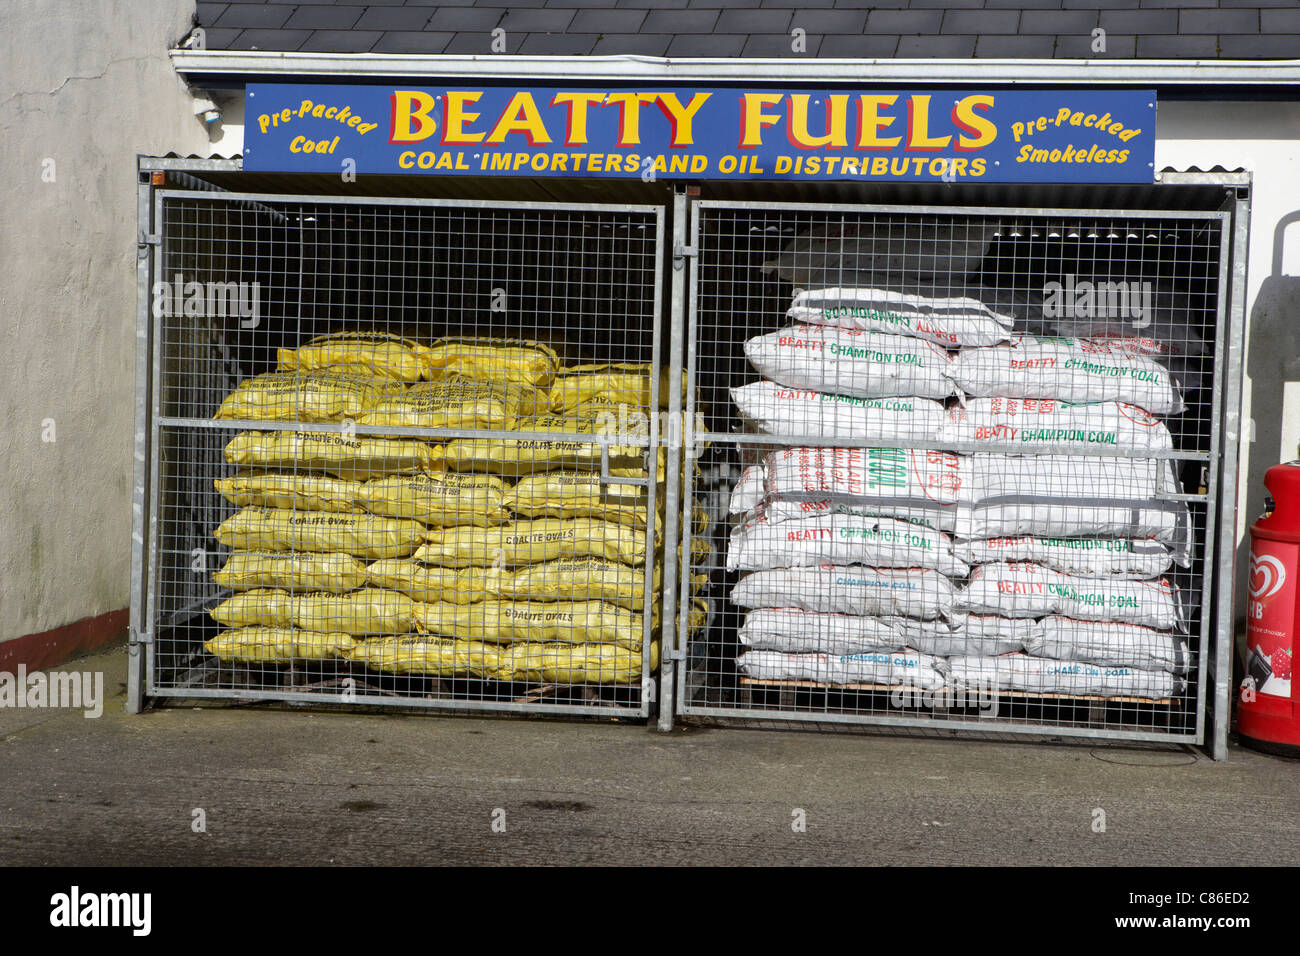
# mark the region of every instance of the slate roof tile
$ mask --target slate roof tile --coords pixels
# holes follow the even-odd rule
[[[766,56],[860,58],[896,57],[1099,58],[1300,58],[1300,0],[803,0],[515,0],[197,0],[195,15],[211,50],[240,50],[454,54],[489,54],[493,28],[506,30],[506,53],[737,57]],[[1092,51],[1092,30],[1099,26],[1106,31],[1106,51]],[[791,30],[805,30],[807,51],[793,52]]]

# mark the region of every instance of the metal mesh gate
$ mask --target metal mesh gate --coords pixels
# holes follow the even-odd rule
[[[688,367],[685,494],[708,499],[718,519],[709,563],[684,566],[681,573],[708,574],[716,611],[707,629],[685,640],[679,714],[1190,742],[1203,739],[1208,649],[1213,627],[1215,504],[1219,484],[1231,227],[1230,213],[785,204],[705,200],[693,204],[689,227]],[[691,433],[695,410],[704,414],[704,433]]]
[[[144,551],[147,694],[561,713],[649,715],[658,657],[661,562],[674,572],[676,556],[662,546],[662,489],[668,461],[659,437],[662,209],[649,206],[330,198],[161,190],[154,192],[149,513]]]

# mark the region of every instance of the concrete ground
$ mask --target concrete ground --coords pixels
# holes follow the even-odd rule
[[[63,665],[61,670],[104,671],[107,702],[102,718],[85,720],[80,711],[0,709],[0,865],[23,864],[1049,864],[1191,865],[1296,864],[1300,857],[1300,764],[1233,748],[1228,762],[1216,764],[1199,752],[759,730],[695,729],[664,735],[640,725],[279,711],[253,708],[162,708],[137,717],[125,714],[125,647]],[[792,829],[796,809],[805,811],[806,832]],[[1095,808],[1105,812],[1105,832],[1094,832]],[[207,832],[194,832],[199,809]]]

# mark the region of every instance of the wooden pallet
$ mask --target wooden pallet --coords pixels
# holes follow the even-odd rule
[[[740,677],[740,685],[776,690],[787,689],[806,689],[824,691],[857,691],[891,693],[897,690],[906,690],[916,693],[926,693],[921,689],[906,685],[888,685],[871,683],[835,684],[820,683],[807,680],[768,680]],[[998,696],[1026,699],[1040,699],[1090,703],[1132,703],[1156,706],[1172,706],[1175,701],[1171,698],[1158,699],[1135,697],[1106,697],[1095,695],[1073,695],[1055,692],[1032,692],[1009,689],[997,690]]]

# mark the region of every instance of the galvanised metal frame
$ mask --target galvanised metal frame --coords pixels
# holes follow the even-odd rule
[[[1210,452],[1132,452],[1071,450],[1070,455],[1198,460],[1208,466],[1208,495],[1170,495],[1171,499],[1206,502],[1206,540],[1193,560],[1201,562],[1201,624],[1197,647],[1196,730],[1183,733],[945,717],[941,719],[871,712],[848,714],[827,711],[717,706],[693,700],[688,676],[689,646],[686,630],[688,561],[683,561],[677,653],[671,663],[678,666],[676,712],[684,716],[705,716],[749,720],[782,720],[828,724],[862,724],[933,730],[1192,744],[1205,744],[1207,716],[1212,723],[1211,755],[1216,759],[1224,759],[1230,711],[1231,650],[1233,643],[1233,564],[1221,575],[1221,547],[1232,551],[1236,534],[1236,480],[1240,419],[1248,199],[1240,194],[1217,211],[1076,209],[905,205],[868,205],[692,200],[688,215],[674,218],[674,249],[689,265],[686,329],[687,379],[683,497],[690,501],[700,443],[787,446],[790,438],[751,434],[695,433],[697,346],[700,329],[700,261],[701,215],[705,210],[877,214],[1034,218],[1054,216],[1078,219],[1177,219],[1218,220],[1221,235],[1213,380]],[[1161,176],[1165,183],[1243,185],[1243,177],[1237,174],[1176,173]],[[814,446],[924,448],[933,443],[886,442],[805,437],[799,443]],[[946,444],[943,449],[956,452],[1012,453],[1016,446]],[[689,556],[693,531],[690,522],[683,522],[682,556]],[[1207,715],[1207,671],[1214,670],[1213,712]]]
[[[651,413],[647,437],[514,431],[222,420],[191,417],[168,417],[161,415],[162,321],[151,316],[152,275],[163,275],[166,235],[162,233],[165,204],[172,199],[200,197],[234,203],[314,203],[342,206],[377,206],[499,209],[504,211],[591,212],[652,216],[655,224],[653,293],[652,368],[661,366],[664,208],[656,205],[629,205],[319,196],[153,189],[145,181],[152,161],[143,160],[138,211],[141,218],[137,361],[136,510],[133,534],[133,577],[128,711],[139,712],[150,698],[214,699],[360,705],[438,710],[648,718],[656,698],[656,677],[650,668],[654,590],[657,493],[656,463],[660,442],[658,413]],[[649,463],[645,479],[615,478],[618,484],[641,484],[647,488],[646,556],[644,582],[642,669],[639,703],[633,706],[602,701],[580,704],[373,695],[355,690],[347,695],[270,689],[178,687],[158,683],[158,557],[162,533],[159,496],[161,436],[164,429],[342,432],[346,427],[363,434],[432,439],[467,437],[573,442],[602,446],[602,475],[608,479],[608,448],[613,445],[645,447]],[[671,546],[672,538],[664,536],[665,572],[675,575],[676,557]],[[659,408],[659,376],[651,375],[651,409]],[[205,614],[203,607],[187,609],[190,618]],[[661,633],[670,634],[671,619],[661,621]],[[224,169],[238,170],[238,163],[221,161]],[[176,160],[163,160],[163,168],[176,169]],[[661,662],[669,640],[661,640]],[[672,498],[672,472],[666,472]]]
[[[1233,661],[1235,653],[1235,587],[1237,580],[1237,535],[1239,482],[1241,471],[1242,428],[1241,409],[1245,375],[1247,270],[1250,227],[1250,173],[1233,177],[1237,188],[1223,206],[1232,213],[1231,281],[1223,332],[1227,348],[1216,350],[1216,368],[1222,362],[1224,383],[1220,418],[1222,423],[1220,457],[1221,490],[1218,497],[1219,527],[1218,550],[1211,558],[1219,575],[1216,597],[1216,650],[1210,664],[1214,681],[1213,710],[1211,716],[1211,754],[1216,761],[1226,759],[1233,700],[1237,690],[1232,681]],[[1213,174],[1175,174],[1174,180],[1198,175],[1213,179]]]
[[[1215,496],[1218,549],[1213,658],[1202,659],[1214,672],[1211,753],[1216,760],[1225,758],[1231,713],[1231,676],[1238,470],[1241,441],[1241,391],[1244,378],[1245,302],[1250,203],[1248,173],[1164,172],[1155,177],[1162,184],[1223,186],[1238,192],[1223,208],[1232,216],[1231,277],[1226,334],[1220,338],[1216,366],[1223,365],[1221,445],[1211,464],[1220,471],[1219,494]],[[149,174],[154,171],[231,173],[243,168],[239,159],[140,157],[137,199],[138,222],[135,476],[133,502],[128,712],[140,713],[150,696],[147,678],[152,674],[153,628],[145,610],[153,592],[151,574],[157,530],[155,526],[158,447],[155,437],[156,375],[150,293],[159,248]],[[675,384],[684,370],[690,386],[684,400],[675,387],[668,397],[672,414],[683,414],[689,445],[686,462],[694,464],[695,335],[685,335],[687,317],[693,330],[697,316],[695,294],[698,260],[693,257],[696,225],[689,220],[696,208],[680,190],[674,203],[670,363]],[[678,576],[676,549],[665,547],[660,729],[671,727],[675,709],[665,702],[676,699],[676,711],[690,715],[677,665],[686,658],[687,636],[686,617],[676,622],[677,647],[671,646],[676,605],[670,601],[669,582],[677,582],[678,601],[684,605],[688,594],[689,562],[682,562]],[[671,506],[689,494],[691,470],[683,468],[684,489],[670,480],[682,450],[670,444],[665,539],[679,509]],[[202,695],[196,687],[183,696],[217,696],[234,699],[272,699],[310,703],[329,702],[323,695],[279,692],[266,695],[243,691]],[[954,727],[954,723],[883,716],[872,723],[939,730]],[[438,706],[438,702],[362,697],[357,702],[387,706]],[[1044,729],[974,723],[970,731],[1042,733]],[[833,724],[835,714],[775,715]],[[690,522],[681,522],[681,544],[690,547]],[[689,260],[691,293],[686,303],[684,271]],[[734,711],[733,716],[754,720],[755,710]],[[1048,732],[1059,736],[1069,728],[1052,727]],[[583,706],[571,712],[589,714],[591,709]],[[1168,734],[1153,737],[1168,743]]]

